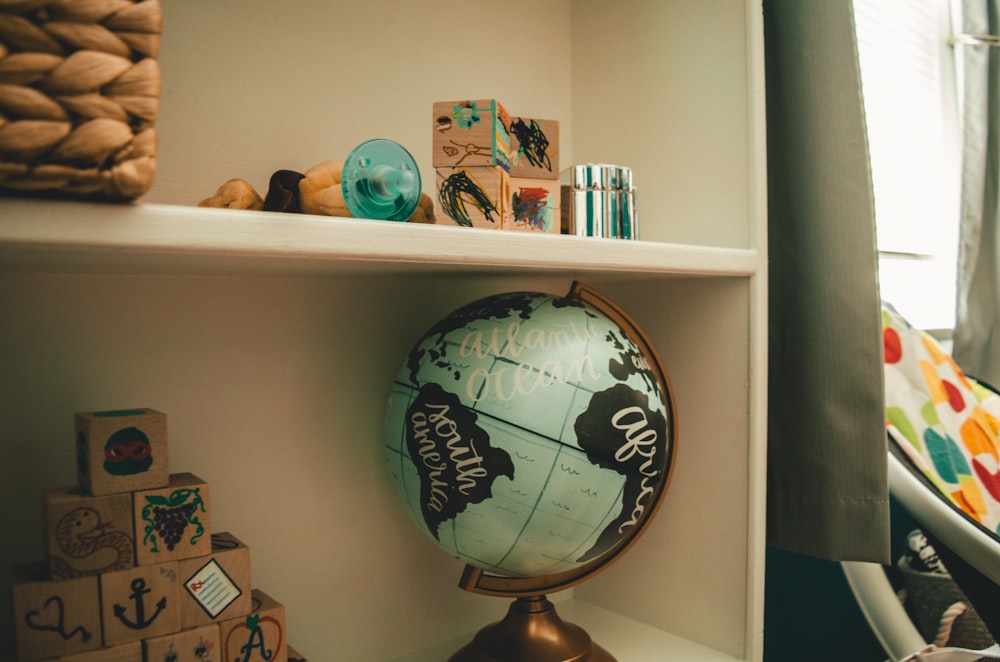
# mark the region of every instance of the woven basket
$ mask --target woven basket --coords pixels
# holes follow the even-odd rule
[[[60,196],[132,201],[151,188],[156,170],[157,137],[154,128],[159,106],[160,74],[157,59],[162,23],[160,0],[0,0],[0,189]]]
[[[990,632],[969,601],[950,575],[917,571],[903,558],[898,563],[906,593],[905,606],[922,636],[929,642],[934,642],[941,646],[947,645],[978,650],[991,646],[994,642]],[[945,614],[958,603],[964,603],[965,609],[959,609],[960,614],[952,621]],[[945,641],[936,642],[940,634]]]

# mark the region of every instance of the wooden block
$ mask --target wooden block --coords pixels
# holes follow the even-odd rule
[[[142,642],[136,641],[108,648],[103,648],[92,651],[55,658],[50,662],[144,662]]]
[[[143,644],[145,655],[145,662],[221,662],[222,651],[219,628],[216,624],[210,624],[145,640]]]
[[[296,649],[289,645],[287,648],[287,652],[288,662],[308,662],[304,655],[298,652]]]
[[[497,166],[506,170],[510,170],[510,118],[502,104],[494,99],[478,99],[433,103],[433,153],[432,164],[435,168],[450,167]]]
[[[180,630],[180,622],[178,601],[180,586],[178,579],[176,561],[163,564],[137,567],[100,575],[101,613],[105,646],[113,646],[124,643],[158,636]]]
[[[536,119],[516,117],[511,120],[510,128],[511,142],[511,162],[510,171],[511,177],[555,180],[559,179],[559,123],[555,120]]]
[[[207,556],[189,559],[179,562],[179,575],[182,587],[180,599],[181,627],[186,629],[205,624],[247,615],[252,611],[252,592],[250,554],[248,547],[230,533],[224,532],[211,535],[212,553]]]
[[[51,580],[46,563],[14,567],[12,574],[13,615],[19,662],[49,659],[101,648],[100,600],[97,575],[61,580]]]
[[[168,486],[162,488],[135,492],[133,505],[135,522],[136,560],[138,565],[152,565],[171,560],[178,560],[210,554],[211,547],[209,485],[191,473],[179,473],[170,475]]]
[[[493,229],[500,229],[509,215],[510,191],[510,177],[506,170],[496,166],[481,166],[483,167],[436,168],[436,187],[439,204],[445,218],[439,219],[438,223]]]
[[[285,607],[259,589],[252,589],[253,609],[249,615],[219,623],[220,635],[223,645],[223,655],[222,662],[287,662],[286,624]]]
[[[504,225],[503,229],[508,230],[559,234],[561,230],[560,208],[561,204],[560,181],[553,179],[532,179],[511,177],[511,185],[510,222]]]
[[[43,490],[43,512],[46,525],[45,536],[48,557],[53,578],[61,579],[128,568],[135,565],[133,530],[132,496],[128,494],[115,494],[99,496],[84,496],[79,487]]]
[[[167,484],[168,473],[166,415],[150,408],[112,411],[79,413],[75,415],[77,446],[77,475],[80,486],[93,496],[161,487]]]

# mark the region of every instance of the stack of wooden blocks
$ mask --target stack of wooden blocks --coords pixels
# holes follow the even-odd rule
[[[436,190],[441,210],[451,221],[462,226],[522,231],[560,233],[559,126],[558,121],[510,116],[501,103],[494,99],[440,102],[434,104],[433,164],[436,175]]]
[[[150,409],[79,413],[75,418],[78,485],[42,491],[48,561],[14,568],[13,597],[17,658],[20,662],[43,660],[87,662],[284,662],[302,658],[286,644],[285,607],[251,585],[249,548],[229,532],[211,533],[209,485],[191,473],[168,473],[166,414]]]

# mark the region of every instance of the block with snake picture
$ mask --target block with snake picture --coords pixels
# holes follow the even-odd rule
[[[147,565],[208,555],[212,550],[210,523],[209,485],[203,480],[191,473],[170,474],[168,485],[159,489],[142,490],[132,493],[137,565]]]
[[[78,484],[88,493],[95,496],[162,487],[167,484],[169,475],[167,451],[167,422],[165,413],[147,408],[76,413],[75,418]]]
[[[53,578],[64,579],[129,568],[135,566],[134,524],[131,494],[116,494],[93,497],[85,495],[76,487],[46,489],[42,493],[46,551]]]

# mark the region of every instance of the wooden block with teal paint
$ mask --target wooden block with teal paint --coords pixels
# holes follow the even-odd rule
[[[220,622],[220,635],[223,647],[223,655],[222,662],[288,662],[286,620],[285,607],[259,589],[253,589],[252,594],[253,608],[251,613],[242,617]]]
[[[527,178],[551,180],[558,180],[560,175],[559,164],[560,145],[559,138],[559,121],[553,120],[513,117],[510,126],[511,145],[510,150],[511,163],[510,172],[512,178]]]
[[[179,585],[176,561],[156,565],[142,566],[100,575],[101,606],[100,611],[105,646],[112,646],[159,636],[180,630],[179,601]]]
[[[558,179],[511,178],[510,192],[511,196],[509,222],[503,226],[503,230],[560,234],[561,229],[561,187]]]
[[[77,413],[75,417],[77,452],[77,475],[79,485],[91,495],[101,495],[161,487],[167,484],[169,474],[167,454],[167,436],[166,415],[156,410],[142,408],[134,409]]]
[[[510,117],[501,103],[494,99],[480,99],[440,102],[433,103],[433,151],[432,164],[435,168],[455,167],[497,166],[509,171],[511,162]]]
[[[51,580],[46,563],[17,566],[12,571],[12,589],[14,628],[19,662],[28,662],[51,659],[101,648],[102,644],[98,577],[94,575],[63,580]]]
[[[216,624],[210,624],[150,638],[143,641],[146,662],[222,662],[222,651],[219,628]]]
[[[211,553],[210,509],[209,486],[205,481],[190,473],[170,474],[168,486],[156,489],[133,492],[133,505],[136,551],[136,561],[138,565],[149,565],[207,555]]]
[[[436,168],[436,188],[439,206],[445,218],[438,218],[437,224],[456,224],[460,226],[493,229],[501,229],[508,218],[510,211],[510,177],[506,170],[497,166],[479,166],[481,167]]]
[[[178,565],[182,588],[180,596],[181,606],[181,627],[186,629],[201,625],[247,615],[252,609],[252,595],[250,550],[244,543],[230,533],[224,532],[211,535],[211,554],[180,561]]]
[[[131,494],[114,494],[99,496],[86,496],[79,487],[46,489],[42,494],[46,549],[53,578],[62,579],[128,568],[135,565],[133,502]]]

